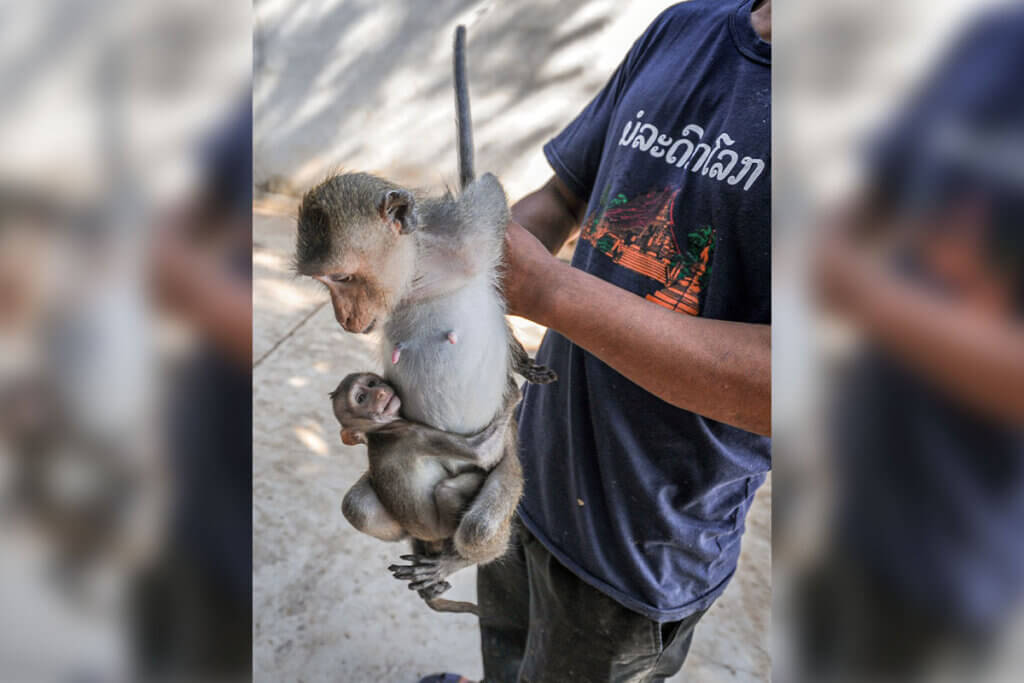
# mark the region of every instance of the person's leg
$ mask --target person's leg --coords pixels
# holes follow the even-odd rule
[[[517,517],[514,521],[510,547],[504,556],[486,565],[480,566],[477,573],[477,592],[484,672],[484,680],[488,683],[516,683],[525,651],[530,621],[529,608],[529,585],[525,559],[520,539],[521,524]]]
[[[518,681],[522,683],[546,683],[658,681],[678,671],[686,656],[695,626],[703,611],[674,624],[660,624],[626,608],[577,577],[557,561],[532,535],[524,531],[521,535],[529,579],[530,619],[526,651]]]
[[[677,673],[681,670],[689,651],[697,622],[702,618],[707,610],[702,610],[676,622],[660,624],[662,651],[652,671],[651,681],[660,681]]]

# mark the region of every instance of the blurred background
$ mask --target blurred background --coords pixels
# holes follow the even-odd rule
[[[1019,83],[1024,60],[1024,8],[1019,3],[845,0],[824,3],[798,0],[779,4],[775,18],[773,288],[774,466],[779,491],[773,511],[773,676],[775,680],[1020,680],[1022,635],[1021,589],[1024,584],[1024,256],[1024,101]]]
[[[404,680],[444,668],[479,675],[477,636],[471,618],[429,613],[383,571],[396,549],[350,530],[339,514],[340,497],[365,466],[364,453],[339,445],[325,396],[343,374],[366,367],[371,354],[334,326],[319,292],[289,275],[295,196],[331,170],[347,166],[433,189],[456,182],[449,45],[455,24],[469,24],[469,65],[479,169],[497,172],[514,200],[550,174],[538,147],[583,108],[662,4],[651,2],[322,2],[58,2],[0,3],[0,426],[0,678],[7,680],[126,680],[248,677],[250,662],[265,680]],[[1018,4],[940,0],[792,0],[777,7],[774,32],[775,468],[783,492],[769,520],[772,483],[763,487],[749,519],[739,574],[700,627],[683,678],[706,680],[780,680],[1017,680],[1020,669],[1024,535],[1022,203],[1024,29]],[[519,338],[535,346],[542,331],[518,320]],[[467,571],[453,592],[471,598],[472,578]],[[256,475],[250,518],[250,438]],[[771,665],[768,658],[768,596],[772,599]]]
[[[454,670],[474,680],[482,673],[476,620],[472,616],[433,613],[385,570],[403,551],[404,544],[388,544],[356,532],[339,513],[342,496],[367,468],[365,448],[342,446],[327,395],[348,372],[374,368],[377,360],[366,338],[341,331],[320,285],[295,278],[291,272],[297,200],[305,190],[340,168],[378,173],[403,184],[435,191],[457,186],[453,90],[451,80],[452,40],[456,24],[467,24],[467,58],[478,172],[495,172],[513,202],[543,184],[552,174],[540,146],[567,125],[601,88],[637,38],[668,3],[645,0],[624,3],[607,0],[534,0],[524,2],[353,0],[312,3],[295,0],[258,0],[255,5],[254,178],[257,190],[254,209],[254,673],[259,681],[415,681],[427,674]],[[724,595],[700,622],[687,663],[676,681],[762,681],[768,678],[769,560],[771,482],[762,487],[748,518],[739,570]],[[453,576],[453,599],[475,599],[475,569]],[[544,329],[520,319],[512,319],[517,336],[534,351]]]
[[[61,0],[38,3],[0,1],[0,338],[0,680],[30,681],[233,680],[249,676],[251,644],[251,384],[251,8],[247,2],[131,2]]]

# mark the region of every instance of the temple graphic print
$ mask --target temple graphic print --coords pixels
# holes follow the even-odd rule
[[[715,229],[709,225],[694,227],[686,236],[686,244],[677,244],[674,228],[674,208],[679,189],[668,188],[629,199],[621,193],[613,197],[602,196],[599,210],[589,216],[582,229],[580,237],[610,258],[614,263],[658,282],[663,287],[645,295],[646,299],[672,310],[698,315],[701,309],[702,295],[711,271],[711,261],[715,245]]]

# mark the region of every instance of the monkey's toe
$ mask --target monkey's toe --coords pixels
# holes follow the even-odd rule
[[[421,579],[439,574],[439,568],[435,566],[396,566],[394,565],[389,568],[395,578],[402,580],[408,580]]]
[[[419,592],[420,591],[431,591],[448,583],[439,576],[435,575],[418,580],[410,582],[409,589]],[[441,592],[448,589],[445,587]]]
[[[445,575],[440,559],[441,558],[421,555],[402,555],[401,559],[408,561],[409,565],[390,565],[388,569],[396,579],[410,582],[409,590],[422,590],[443,582]]]

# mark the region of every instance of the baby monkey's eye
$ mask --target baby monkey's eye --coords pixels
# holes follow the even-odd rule
[[[356,397],[356,403],[360,405],[364,403],[367,397],[366,393],[364,392],[359,392]]]
[[[329,277],[333,282],[340,283],[344,283],[351,282],[354,276],[350,275],[340,275],[336,274]]]
[[[372,388],[372,387],[376,386],[377,382],[376,380],[372,379],[367,382],[367,386]]]

